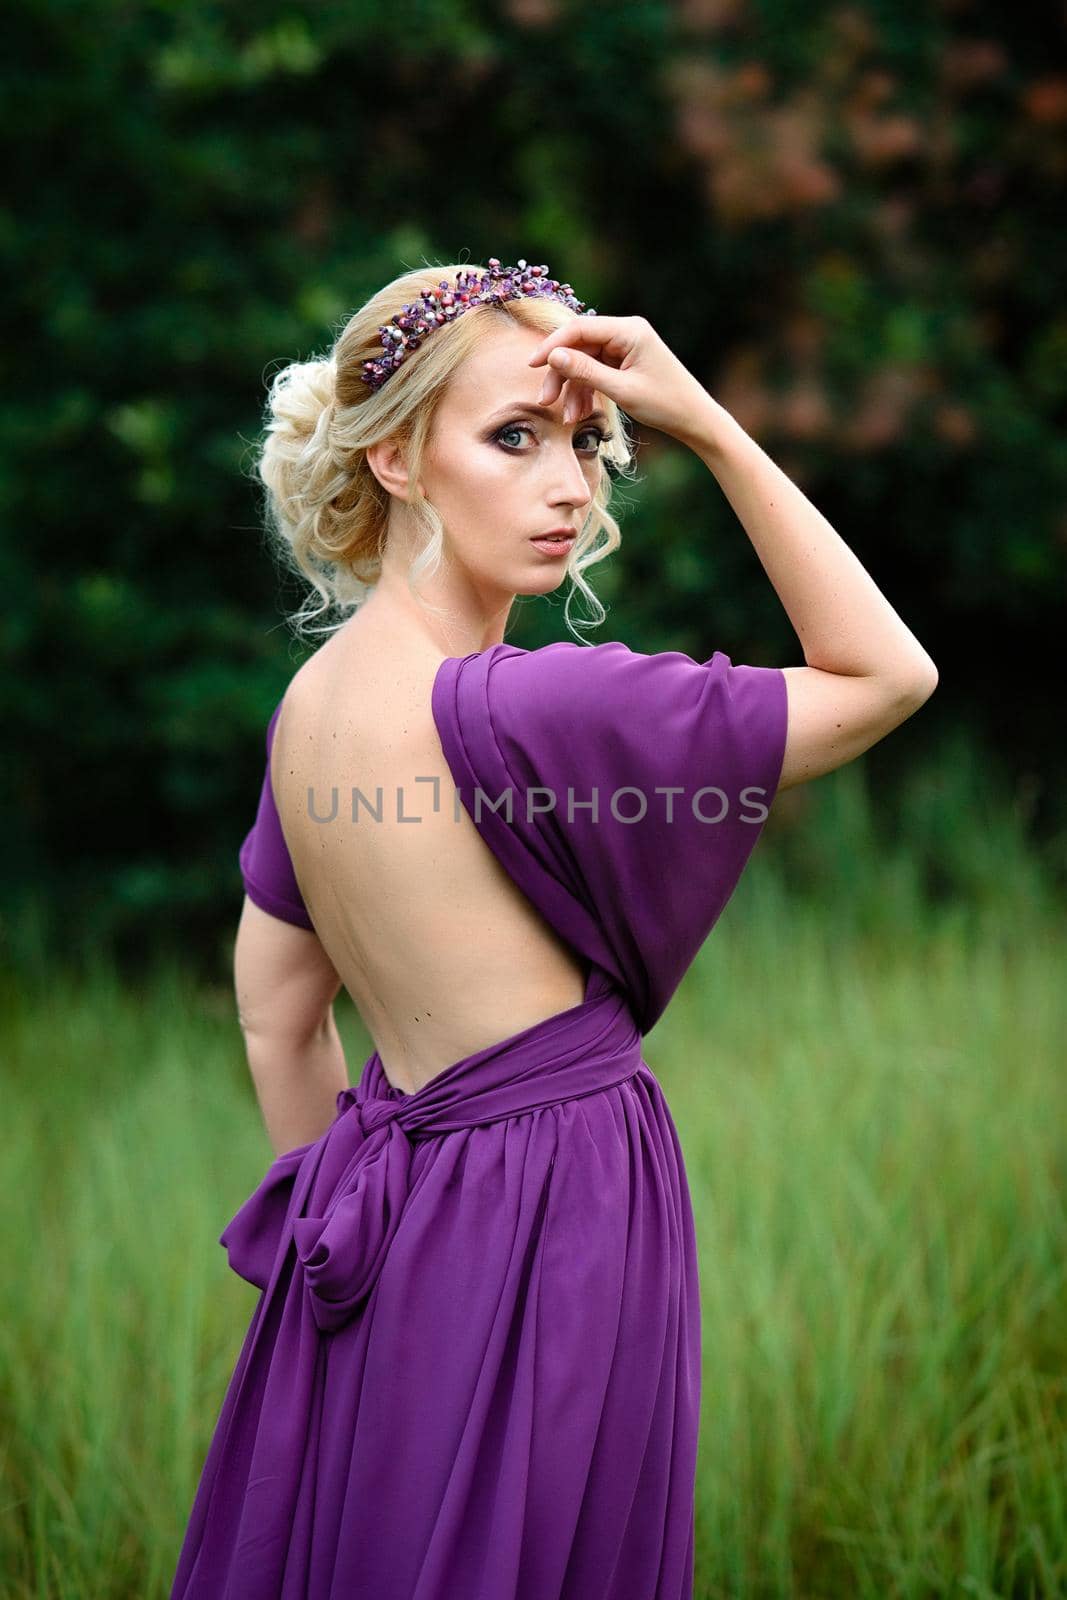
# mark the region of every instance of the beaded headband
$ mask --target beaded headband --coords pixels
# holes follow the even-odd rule
[[[465,270],[459,271],[454,286],[444,280],[428,289],[378,330],[384,354],[380,357],[363,362],[362,380],[376,391],[400,365],[409,351],[418,348],[424,338],[466,311],[485,304],[496,304],[526,296],[556,299],[580,314],[597,315],[595,309],[586,307],[574,294],[570,285],[548,277],[548,265],[529,266],[521,258],[516,266],[502,269],[498,258],[489,258],[487,273]]]

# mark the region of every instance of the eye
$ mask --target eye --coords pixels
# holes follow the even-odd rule
[[[516,421],[506,424],[494,433],[493,440],[506,450],[516,454],[519,447],[514,445],[504,443],[504,436],[510,434],[534,433],[533,427]],[[595,426],[580,428],[577,438],[592,436],[594,443],[591,447],[587,446],[583,453],[595,454],[610,440],[610,436]]]
[[[494,441],[503,445],[504,449],[515,450],[517,446],[504,444],[503,436],[507,434],[517,434],[533,432],[528,426],[518,423],[510,423],[505,425],[494,434]]]
[[[591,435],[595,441],[593,449],[598,451],[601,447],[610,442],[610,435],[604,432],[596,426],[590,426],[581,430],[579,437],[586,435]]]

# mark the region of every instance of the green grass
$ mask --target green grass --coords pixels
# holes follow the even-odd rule
[[[703,1307],[703,1404],[698,1486],[697,1596],[1047,1596],[1067,1594],[1067,1294],[1067,1261],[1064,928],[1050,923],[1007,952],[1000,927],[962,934],[953,917],[930,916],[906,941],[833,938],[826,914],[775,901],[768,879],[759,916],[733,922],[731,938],[709,943],[646,1051],[664,1082],[685,1152],[698,1231]]]
[[[802,824],[785,821],[757,854],[742,886],[645,1048],[679,1128],[697,1218],[703,1299],[703,1408],[697,1492],[697,1597],[1053,1596],[1067,1594],[1067,1080],[1067,926],[1048,875],[1026,853],[1013,818],[970,807],[971,849],[954,842],[940,901],[932,900],[922,865],[955,798],[951,790],[915,791],[900,801],[896,845],[876,837],[849,768],[801,802]],[[227,986],[196,987],[173,966],[134,986],[94,959],[69,974],[8,970],[0,1035],[5,1071],[5,1314],[0,1321],[0,1570],[9,1600],[165,1597],[206,1447],[257,1293],[230,1272],[216,1236],[270,1162]],[[354,1077],[371,1046],[349,1009],[338,1011]],[[784,888],[780,865],[792,851],[823,892]]]

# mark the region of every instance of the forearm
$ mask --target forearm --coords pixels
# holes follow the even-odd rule
[[[890,684],[924,684],[937,677],[934,662],[830,523],[733,417],[706,392],[683,438],[713,473],[742,524],[795,629],[808,666],[841,675],[882,677]]]
[[[319,1138],[337,1117],[336,1097],[349,1083],[343,1047],[331,1007],[319,1032],[305,1041],[245,1035],[246,1054],[259,1105],[275,1156]]]

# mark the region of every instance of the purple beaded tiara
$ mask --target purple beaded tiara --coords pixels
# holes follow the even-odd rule
[[[574,296],[570,285],[548,277],[548,267],[544,265],[529,266],[522,258],[515,267],[502,269],[498,258],[490,258],[486,274],[465,270],[459,271],[454,286],[444,280],[431,287],[379,329],[383,351],[383,356],[363,362],[362,380],[376,391],[402,363],[408,351],[418,348],[424,337],[468,310],[480,305],[498,303],[527,296],[557,299],[574,311],[587,315],[598,314]]]

